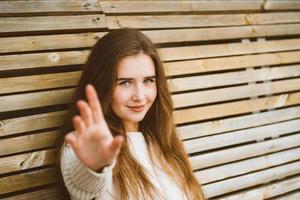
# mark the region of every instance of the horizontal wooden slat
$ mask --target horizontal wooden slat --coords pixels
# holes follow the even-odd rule
[[[282,181],[271,184],[264,186],[257,187],[253,189],[243,192],[239,192],[238,194],[227,196],[222,198],[218,198],[215,200],[242,200],[240,199],[247,200],[253,200],[253,199],[257,200],[261,200],[274,197],[280,195],[281,195],[286,193],[300,188],[300,176],[295,177],[287,179],[287,180]],[[297,198],[293,198],[289,200],[295,200],[299,198]],[[287,198],[283,198],[281,199],[287,200]],[[300,199],[300,192],[298,196]]]
[[[285,94],[269,97],[262,98],[251,100],[246,100],[235,102],[226,103],[201,107],[185,109],[181,110],[174,111],[174,118],[176,123],[183,123],[195,121],[215,118],[219,117],[223,117],[232,115],[241,114],[249,112],[253,112],[266,109],[277,108],[292,105],[299,104],[300,100],[300,93],[295,93]]]
[[[102,8],[104,13],[139,13],[162,12],[183,12],[204,11],[217,11],[240,10],[260,10],[262,2],[261,0],[246,1],[238,0],[223,1],[217,0],[212,1],[182,1],[178,2],[170,1],[107,1],[99,2]]]
[[[300,16],[298,12],[292,12],[286,13],[262,13],[240,14],[218,14],[214,15],[210,14],[202,15],[172,15],[138,16],[106,16],[108,29],[117,29],[127,27],[142,29],[159,28],[176,28],[199,27],[205,27],[228,26],[255,25],[271,24],[288,23],[296,23],[300,22]]]
[[[192,46],[184,47],[177,47],[163,48],[159,49],[160,55],[164,61],[170,61],[186,59],[207,58],[211,57],[228,56],[259,53],[296,50],[300,48],[300,39],[288,39],[284,40],[247,43],[235,43],[211,45]],[[56,66],[73,65],[84,64],[89,53],[89,51],[85,50],[83,51],[66,51],[62,52],[40,53],[29,54],[11,55],[0,56],[0,62],[2,65],[0,71],[18,69],[34,68]],[[192,66],[194,70],[199,67],[199,61],[193,61],[198,65]],[[170,74],[169,69],[173,68],[172,64],[168,64],[167,71]],[[275,54],[275,58],[277,62],[283,60]],[[287,58],[288,60],[293,59],[293,54],[291,54],[291,58]],[[223,69],[222,65],[217,67]],[[182,69],[183,63],[180,63]],[[201,62],[205,65],[205,61]],[[206,65],[201,67],[203,69]],[[190,65],[188,69],[192,67]],[[295,59],[299,59],[299,57]]]
[[[1,95],[0,100],[2,107],[0,108],[0,112],[10,111],[15,110],[33,108],[41,107],[46,106],[62,104],[66,104],[70,102],[72,93],[73,93],[73,89],[62,89],[60,90],[46,91],[40,92],[21,94],[6,96],[2,96]]]
[[[292,163],[276,167],[270,169],[257,172],[248,174],[240,177],[237,177],[214,183],[209,184],[203,186],[204,191],[208,198],[220,195],[239,190],[256,185],[270,182],[274,180],[278,180],[292,175],[299,174],[300,172],[300,162],[295,162],[293,163]]]
[[[9,176],[1,178],[0,179],[1,186],[0,189],[0,194],[3,194],[17,191],[31,188],[44,185],[46,184],[55,183],[57,180],[57,173],[55,168],[47,168],[49,169],[44,169],[30,172],[26,172],[26,173]]]
[[[295,132],[300,131],[300,119],[292,120],[285,122],[278,123],[254,128],[241,130],[210,136],[192,140],[184,141],[185,148],[188,153],[192,153],[215,149],[228,146],[250,142],[260,141],[270,137],[274,138]]]
[[[221,120],[216,120],[207,122],[188,125],[177,127],[178,134],[180,135],[181,139],[189,139],[199,137],[207,136],[219,133],[232,131],[240,129],[247,128],[264,125],[292,119],[296,118],[300,118],[300,107],[299,106],[295,107],[292,107],[284,109],[270,111],[266,112],[258,113],[242,116],[229,118]]]
[[[299,144],[300,138],[300,134],[294,134],[296,135],[287,136],[261,142],[244,145],[211,152],[199,155],[193,156],[189,158],[192,164],[193,169],[203,169],[209,167],[215,166],[245,159],[263,155],[283,150],[300,146]]]
[[[277,25],[251,26],[244,26],[205,28],[166,30],[142,31],[142,32],[149,36],[154,43],[160,43],[182,41],[197,41],[218,40],[242,38],[262,37],[286,35],[295,35],[300,34],[300,24],[275,24]],[[101,38],[108,32],[96,32],[94,33],[62,34],[58,35],[49,35],[18,37],[6,37],[0,38],[0,53],[19,52],[41,50],[60,49],[77,48],[90,47],[94,45],[96,41],[96,38]]]
[[[298,160],[300,159],[300,147],[293,149],[284,151],[263,156],[258,157],[237,162],[224,165],[211,168],[198,171],[195,174],[202,184],[205,184],[217,181],[248,173],[269,168]],[[300,146],[300,141],[299,144]]]
[[[86,60],[89,53],[89,51],[85,50],[81,51],[73,51],[46,53],[40,53],[28,54],[18,55],[0,56],[0,62],[2,63],[3,67],[1,67],[0,71],[4,70],[25,69],[29,68],[50,67],[56,66],[73,65],[84,64]]]
[[[1,87],[0,90],[0,94],[17,92],[43,89],[58,88],[62,87],[75,86],[77,83],[81,74],[81,70],[80,72],[75,71],[77,72],[69,72],[39,75],[24,76],[20,77],[6,78],[0,79],[0,83]]]
[[[55,127],[62,126],[64,122],[64,118],[66,117],[66,111],[55,111],[57,112],[52,112],[21,117],[9,119],[1,120],[0,123],[0,136],[4,136],[11,135],[18,133],[21,133],[30,131],[34,131],[42,129],[51,128]]]
[[[244,38],[261,37],[275,36],[284,35],[292,35],[299,34],[299,24],[279,24],[275,25],[271,25],[255,26],[256,25],[249,26],[227,27],[205,28],[182,29],[168,30],[160,30],[142,31],[151,38],[154,43],[180,42],[195,41],[217,40],[228,39]]]
[[[17,0],[11,1],[3,0],[5,1],[1,1],[0,12],[0,14],[14,13],[33,13],[48,12],[46,13],[53,12],[78,12],[97,11],[101,11],[101,8],[98,2],[94,0],[76,1],[61,1],[45,0],[41,1],[27,0]]]
[[[29,51],[44,50],[60,49],[81,48],[92,47],[96,42],[98,38],[102,38],[108,32],[92,32],[88,33],[69,34],[51,35],[28,36],[16,37],[4,37],[0,38],[0,53],[19,52]]]
[[[85,29],[94,29],[105,28],[107,27],[105,17],[104,15],[99,14],[97,15],[92,15],[70,16],[58,16],[36,17],[10,17],[0,18],[0,26],[1,28],[0,33],[18,32],[31,31],[37,31],[62,30]]]
[[[256,54],[261,53],[281,51],[295,50],[299,49],[300,45],[300,39],[287,39],[283,40],[279,40],[262,42],[240,43],[217,44],[213,45],[205,45],[195,46],[179,47],[161,48],[159,50],[164,61],[170,61],[188,59],[203,58],[224,56],[228,56],[248,54],[254,53]]]
[[[265,68],[253,70],[240,71],[236,72],[222,73],[210,75],[195,76],[189,77],[169,79],[168,82],[170,91],[175,92],[188,90],[209,88],[221,86],[240,84],[251,82],[263,81],[284,78],[295,77],[300,76],[300,65],[288,65],[290,66],[279,67]]]
[[[299,90],[300,90],[300,78],[296,79],[292,79],[280,81],[267,82],[263,83],[239,86],[216,89],[204,91],[190,92],[188,93],[176,94],[172,96],[173,101],[177,108],[190,106],[199,105],[209,103],[213,103],[225,101],[234,100],[264,95],[268,95]]]
[[[55,144],[56,139],[58,138],[59,134],[62,134],[58,131],[49,131],[47,132],[46,132],[35,134],[28,135],[5,139],[0,140],[0,156],[27,151],[33,150],[41,148],[53,147]]]
[[[287,64],[296,62],[300,62],[300,51],[295,51],[291,52],[285,52],[271,53],[252,55],[234,56],[230,57],[212,58],[183,61],[179,61],[169,62],[164,63],[165,70],[167,75],[183,75],[192,73],[211,72],[223,70],[236,69],[261,66],[266,65]]]
[[[282,1],[274,0],[267,0],[264,5],[264,9],[269,10],[299,10],[300,8],[300,2],[296,0],[286,0]]]
[[[0,174],[8,173],[26,169],[30,169],[47,165],[54,165],[56,162],[56,154],[55,154],[53,149],[48,150],[38,151],[27,153],[8,157],[0,158],[1,165],[0,166]]]
[[[56,186],[54,187],[48,188],[26,193],[18,195],[14,195],[10,197],[4,198],[1,200],[28,200],[26,199],[35,200],[45,199],[50,200],[63,200],[63,197],[61,196],[59,188]]]

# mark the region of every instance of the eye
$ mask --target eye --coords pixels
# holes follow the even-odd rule
[[[152,83],[156,81],[153,79],[146,79],[143,81],[147,84],[151,84]]]
[[[121,83],[120,81],[118,85],[122,85],[127,86],[130,84],[130,81],[121,81]]]

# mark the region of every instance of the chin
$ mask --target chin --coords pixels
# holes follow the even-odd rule
[[[141,114],[140,116],[136,116],[128,117],[127,120],[130,121],[135,122],[139,122],[143,120],[145,116],[145,114]]]

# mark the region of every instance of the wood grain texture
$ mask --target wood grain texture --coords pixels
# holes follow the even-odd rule
[[[0,14],[4,14],[11,13],[15,14],[18,13],[38,13],[45,12],[49,13],[58,12],[68,13],[73,12],[73,13],[78,12],[101,11],[101,8],[98,2],[94,0],[76,1],[65,1],[59,0],[61,1],[45,0],[41,1],[27,0],[17,0],[11,1],[3,0],[5,1],[1,1]]]
[[[170,1],[107,1],[99,2],[105,14],[112,13],[141,13],[162,12],[183,12],[206,11],[218,11],[241,10],[260,10],[263,1],[259,0],[247,1],[235,0],[225,1],[216,0],[212,1],[182,1],[178,2]]]
[[[31,31],[36,31],[65,30],[88,29],[100,29],[107,28],[107,26],[104,15],[100,14],[96,15],[62,16],[53,16],[39,17],[41,16],[33,17],[12,17],[0,18],[0,26],[1,28],[0,33],[20,32]]]
[[[264,9],[269,10],[300,10],[300,3],[299,1],[291,0],[277,1],[279,0],[267,0],[264,4]]]
[[[24,153],[12,156],[0,158],[1,165],[0,166],[0,174],[2,174],[21,171],[21,170],[30,169],[37,167],[40,167],[48,165],[52,165],[56,164],[57,156],[52,148],[48,150],[35,151],[28,153]]]
[[[212,44],[214,45],[203,45],[180,47],[171,47],[158,49],[163,61],[171,61],[193,59],[217,57],[232,56],[263,53],[267,53],[283,51],[292,51],[299,50],[300,43],[300,39],[287,39],[283,40],[279,40],[262,42],[244,43]],[[88,49],[83,51],[64,51],[60,52],[38,53],[29,54],[9,55],[0,56],[0,61],[3,65],[0,71],[33,68],[76,65],[84,64],[89,53]],[[278,61],[282,61],[284,58],[277,58]],[[274,57],[279,56],[275,54]]]
[[[266,13],[244,14],[217,14],[188,15],[171,15],[139,16],[107,16],[107,25],[109,29],[117,29],[127,27],[142,29],[159,28],[168,28],[207,27],[230,26],[255,25],[272,24],[293,23],[297,23],[300,21],[300,17],[298,12],[287,12],[283,13]]]
[[[170,29],[161,30],[141,31],[149,36],[154,43],[163,43],[181,41],[181,42],[194,41],[199,41],[222,40],[226,39],[249,38],[261,37],[278,36],[298,35],[300,32],[300,24],[277,24],[275,25],[267,25],[259,26],[261,25],[241,26],[224,27],[204,28],[194,28],[184,29],[182,28],[174,30]],[[14,37],[4,37],[0,38],[0,53],[19,52],[42,50],[62,49],[81,48],[92,47],[98,39],[104,36],[108,32],[90,32],[88,33],[49,35],[26,36]],[[168,35],[170,37],[165,37],[164,35]]]
[[[276,196],[284,194],[300,188],[300,178],[298,175],[297,177],[291,178],[278,182],[270,184],[264,186],[256,187],[247,191],[243,192],[240,192],[234,195],[227,195],[226,197],[220,198],[215,199],[217,200],[241,200],[239,199],[247,200],[251,200],[255,199],[258,200],[262,200],[268,198],[276,197]],[[284,199],[285,200],[295,200],[299,198],[300,197],[300,193],[298,192],[293,194],[285,195],[281,197],[274,198],[274,200]]]
[[[252,173],[240,177],[236,177],[214,183],[208,184],[203,186],[204,191],[208,198],[216,196],[235,191],[245,188],[257,185],[259,184],[268,183],[272,181],[279,180],[292,175],[298,174],[300,171],[300,161],[272,168],[265,170]]]
[[[299,104],[300,98],[300,92],[295,92],[295,93],[276,95],[271,97],[267,97],[251,100],[244,100],[235,102],[225,103],[200,107],[178,110],[174,111],[174,118],[176,123],[182,123],[211,119],[219,117],[227,117],[233,115],[247,113],[262,110],[273,108],[278,108],[282,107],[295,105]]]
[[[0,122],[0,136],[5,136],[12,135],[18,133],[22,133],[32,131],[41,130],[39,129],[53,128],[57,127],[62,126],[64,122],[64,118],[65,118],[67,114],[66,111],[55,111],[57,112],[53,112],[38,114],[26,116],[2,120]]]
[[[221,150],[214,151],[190,157],[191,162],[194,169],[199,169],[210,168],[214,166],[223,165],[227,163],[237,162],[244,159],[256,157],[280,151],[291,148],[298,147],[299,143],[300,135],[296,133],[296,135],[281,137],[274,139],[261,142],[257,142],[249,144],[242,145],[235,147],[228,148]],[[255,149],[255,151],[252,150]]]
[[[44,189],[38,190],[31,192],[26,193],[12,196],[11,197],[3,198],[3,200],[29,200],[27,199],[34,200],[46,199],[49,200],[63,200],[63,198],[60,193],[60,189],[56,186],[54,187],[52,187]]]
[[[249,142],[263,141],[267,138],[276,138],[295,132],[299,131],[300,127],[300,120],[294,119],[296,120],[292,120],[284,122],[268,125],[253,128],[234,131],[211,136],[205,137],[184,141],[185,150],[189,153],[194,153],[214,149],[241,144]]]
[[[55,168],[50,168],[46,169],[43,169],[25,173],[14,175],[9,176],[1,178],[0,179],[0,183],[1,185],[0,190],[0,194],[3,194],[12,192],[31,188],[48,184],[56,182],[58,178],[57,177],[57,173]],[[12,184],[13,182],[13,186],[12,188]]]
[[[300,117],[300,106],[294,106],[294,107],[277,110],[246,115],[242,116],[234,117],[218,120],[212,120],[208,122],[196,123],[188,125],[177,127],[178,133],[183,140],[212,135],[221,133],[226,132],[249,128],[275,123],[292,119]]]
[[[42,148],[46,148],[53,147],[58,137],[61,133],[60,131],[49,131],[47,132],[40,133],[36,134],[33,134],[6,139],[1,139],[0,142],[0,156],[3,156],[9,154],[17,153],[25,151],[30,151]]]
[[[296,149],[287,150],[258,157],[245,160],[224,165],[202,170],[195,172],[195,174],[202,184],[207,184],[209,183],[226,179],[236,176],[238,176],[256,171],[261,170],[267,169],[273,167],[285,164],[291,162],[299,160],[300,156],[300,148],[294,148]]]

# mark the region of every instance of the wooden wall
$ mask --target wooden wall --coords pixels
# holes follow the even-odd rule
[[[54,148],[55,140],[60,134],[70,97],[81,73],[82,66],[93,44],[109,31],[124,27],[133,27],[141,30],[159,46],[159,52],[164,62],[175,107],[174,115],[180,135],[189,154],[196,175],[203,186],[206,196],[211,199],[300,199],[300,18],[300,1],[250,0],[221,1],[120,1],[75,0],[2,0],[0,4],[0,199],[61,199],[57,185]]]

